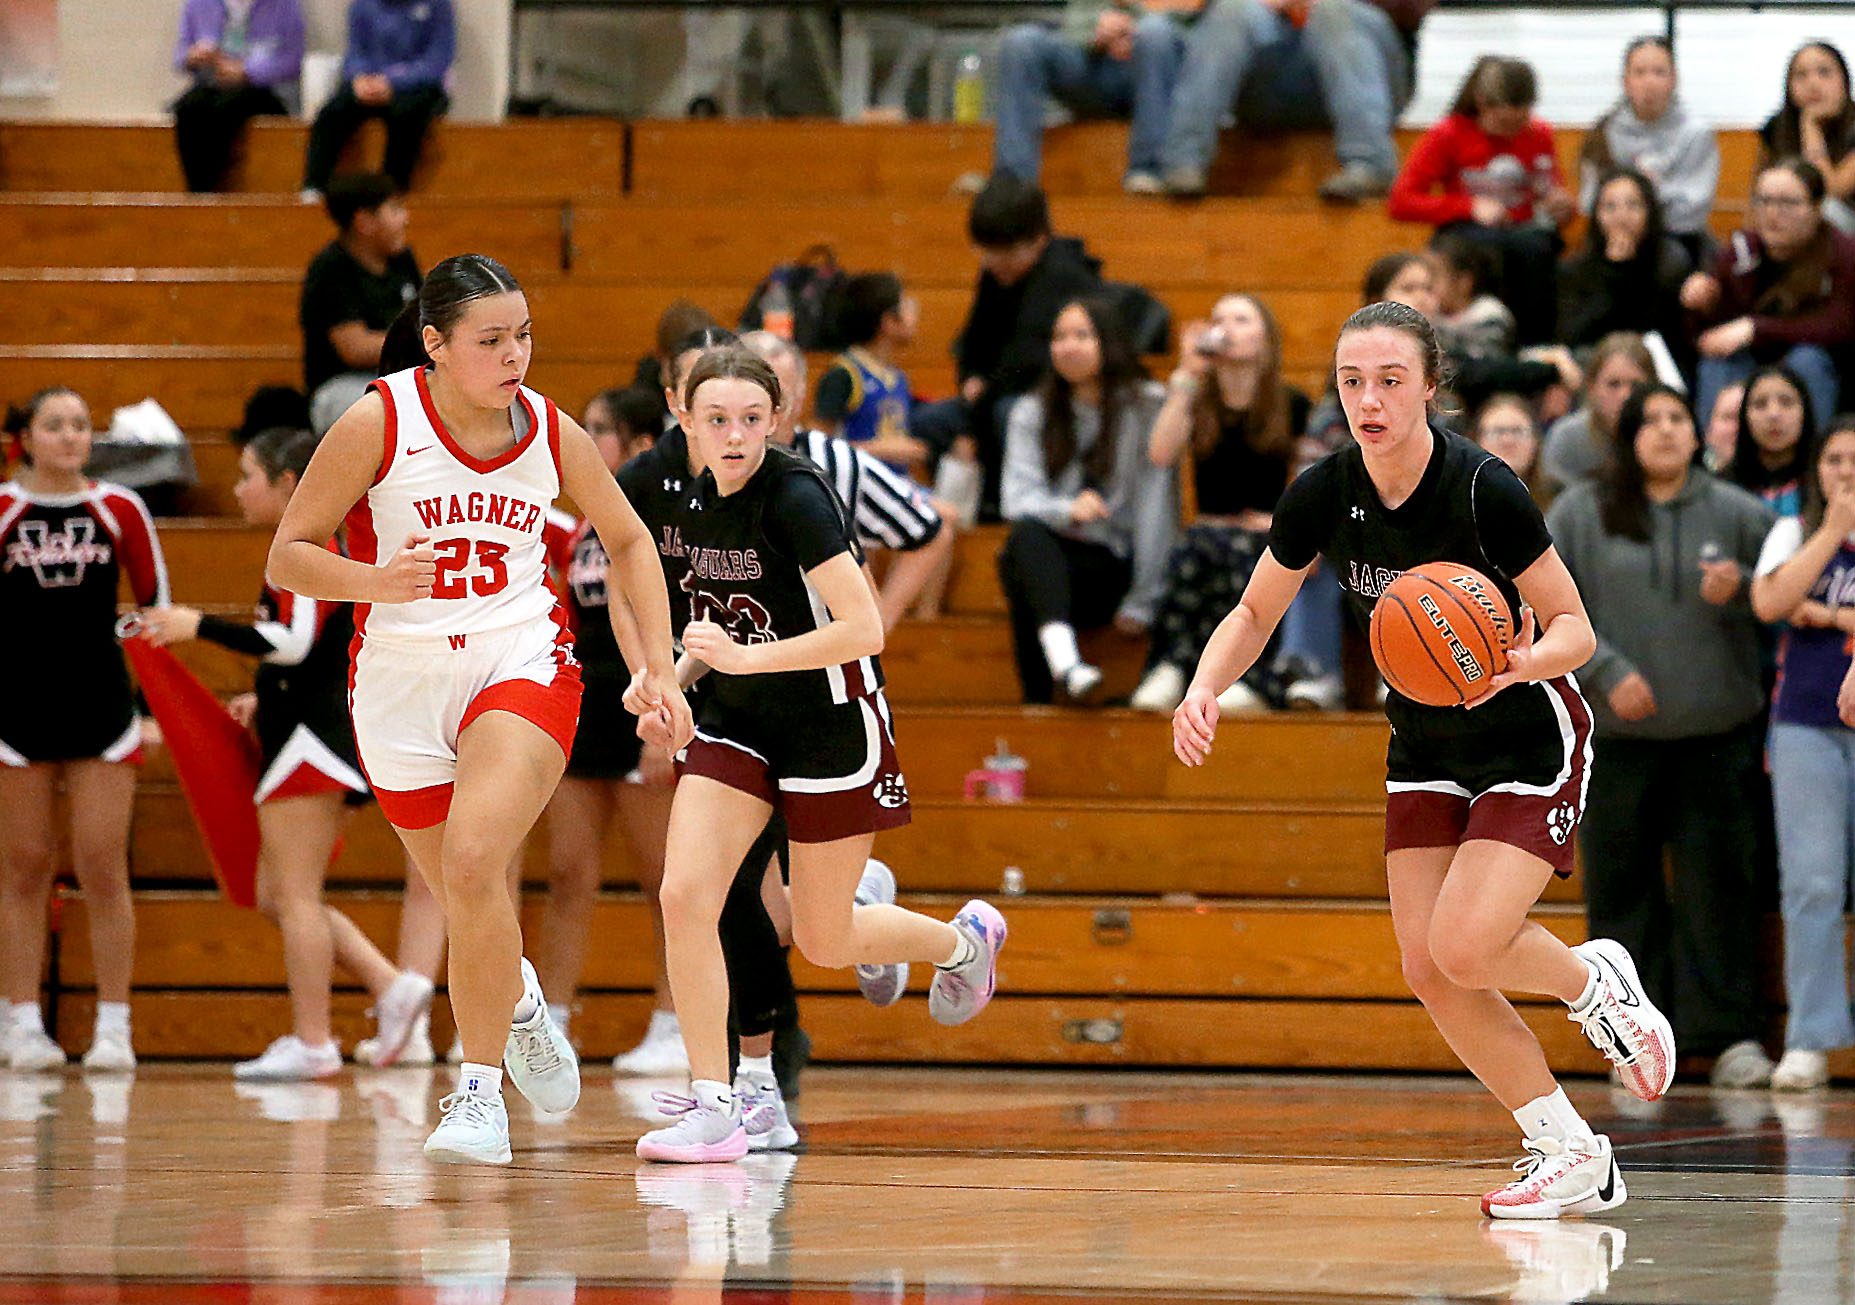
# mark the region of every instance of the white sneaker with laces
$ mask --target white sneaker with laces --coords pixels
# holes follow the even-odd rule
[[[744,1074],[736,1076],[734,1088],[750,1152],[785,1151],[797,1145],[800,1137],[791,1123],[788,1111],[776,1079],[765,1079]]]
[[[96,1030],[92,1044],[82,1058],[82,1067],[86,1072],[107,1073],[126,1073],[135,1070],[137,1063],[132,1047],[130,1030],[124,1026]]]
[[[639,1045],[613,1058],[613,1070],[620,1074],[650,1077],[688,1075],[689,1066],[678,1020],[674,1013],[659,1010],[653,1013],[649,1027]]]
[[[1710,1072],[1709,1080],[1712,1087],[1720,1089],[1749,1089],[1769,1087],[1775,1066],[1756,1040],[1745,1039],[1731,1045],[1721,1052]]]
[[[325,1078],[340,1072],[343,1063],[338,1043],[331,1039],[320,1046],[311,1046],[292,1033],[273,1041],[259,1057],[235,1064],[234,1075],[237,1080],[252,1082],[297,1082]]]
[[[987,902],[975,898],[967,903],[950,924],[973,941],[973,955],[963,963],[945,969],[936,966],[929,994],[930,1015],[938,1022],[951,1026],[966,1022],[983,1010],[996,991],[998,954],[1007,937],[1007,925],[1001,914]]]
[[[7,1049],[7,1065],[14,1071],[33,1072],[61,1069],[69,1062],[64,1050],[41,1029],[23,1029],[14,1026]]]
[[[855,971],[859,988],[866,1000],[879,1007],[892,1006],[905,992],[910,972],[908,962],[891,964],[857,965]],[[894,873],[884,862],[872,858],[867,861],[855,895],[856,905],[895,904],[897,889]]]
[[[1786,1048],[1771,1074],[1770,1085],[1775,1092],[1808,1091],[1825,1087],[1829,1081],[1828,1058],[1825,1052],[1796,1048]]]
[[[427,1015],[433,998],[434,986],[431,980],[423,975],[407,971],[400,974],[380,997],[374,1010],[377,1031],[371,1043],[372,1064],[378,1067],[388,1067],[397,1063],[405,1051],[420,1018]]]
[[[1508,1185],[1482,1197],[1481,1208],[1486,1216],[1499,1219],[1555,1219],[1567,1215],[1596,1213],[1620,1206],[1628,1196],[1607,1135],[1594,1135],[1562,1141],[1552,1138],[1528,1139],[1524,1144],[1527,1155],[1513,1166],[1520,1176]]]
[[[512,1084],[534,1105],[553,1114],[571,1110],[580,1098],[581,1085],[578,1058],[570,1043],[554,1026],[533,967],[525,957],[520,963],[527,997],[532,999],[537,1009],[529,1019],[512,1025],[505,1049],[504,1065]]]
[[[665,1091],[653,1093],[661,1114],[675,1117],[676,1123],[643,1134],[635,1147],[639,1159],[670,1163],[708,1163],[738,1160],[748,1153],[749,1141],[739,1114],[739,1102],[732,1111],[702,1104],[696,1099]]]
[[[1572,1007],[1568,1015],[1616,1068],[1620,1082],[1641,1100],[1653,1101],[1661,1098],[1672,1084],[1676,1069],[1676,1049],[1671,1023],[1648,999],[1627,949],[1612,939],[1594,939],[1571,949],[1595,969],[1597,980],[1585,1005]]]
[[[500,1096],[485,1097],[459,1091],[446,1096],[439,1102],[443,1117],[423,1146],[424,1154],[434,1160],[447,1163],[508,1164],[512,1158],[506,1108]]]

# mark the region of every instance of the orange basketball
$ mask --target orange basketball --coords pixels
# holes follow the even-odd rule
[[[1470,568],[1449,562],[1432,562],[1405,571],[1384,590],[1373,609],[1369,641],[1379,671],[1390,687],[1412,701],[1434,706],[1455,706],[1474,700],[1483,694],[1489,681],[1505,668],[1514,630],[1512,615],[1504,596],[1485,576]]]

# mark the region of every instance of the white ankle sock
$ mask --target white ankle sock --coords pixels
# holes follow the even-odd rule
[[[458,1091],[481,1098],[492,1099],[500,1097],[503,1072],[500,1067],[465,1062],[459,1066]]]
[[[563,1036],[567,1034],[571,1018],[571,1009],[566,1003],[554,1002],[548,1002],[547,1007],[551,1021]]]
[[[743,1076],[750,1076],[761,1082],[775,1081],[775,1074],[772,1064],[772,1058],[770,1054],[758,1057],[740,1056],[737,1074]]]
[[[106,1031],[126,1033],[130,1027],[130,1005],[125,1002],[98,1002],[95,1014],[95,1032],[100,1034]]]
[[[519,1024],[529,1022],[542,1007],[538,993],[528,990],[525,986],[522,994],[514,1006],[512,1013],[512,1022]]]
[[[977,956],[977,946],[973,939],[964,931],[956,927],[954,931],[956,935],[956,943],[953,951],[946,960],[937,964],[938,969],[952,969],[969,962]]]
[[[17,1032],[33,1032],[44,1034],[43,1010],[37,1002],[20,1002],[12,1005],[8,1014],[12,1029]]]
[[[1599,981],[1599,972],[1596,966],[1580,957],[1589,970],[1589,975],[1586,986],[1580,996],[1568,1006],[1574,1011],[1582,1011],[1588,1007],[1595,997]]]
[[[738,1107],[730,1084],[707,1080],[691,1080],[692,1093],[701,1107],[718,1110],[732,1117],[738,1117]]]
[[[1041,626],[1038,631],[1038,639],[1052,676],[1060,679],[1081,662],[1076,633],[1072,625],[1066,622],[1051,622]]]
[[[1512,1113],[1528,1140],[1549,1137],[1562,1143],[1579,1138],[1588,1138],[1593,1135],[1590,1127],[1569,1101],[1561,1087],[1552,1093],[1535,1099]]]

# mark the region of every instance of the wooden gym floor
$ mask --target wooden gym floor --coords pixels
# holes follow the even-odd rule
[[[1603,1219],[1496,1225],[1479,1218],[1476,1196],[1504,1179],[1516,1148],[1511,1122],[1466,1078],[1164,1075],[1102,1072],[820,1069],[808,1073],[799,1105],[808,1151],[722,1166],[643,1166],[631,1155],[655,1082],[589,1071],[580,1108],[550,1123],[511,1098],[516,1163],[506,1169],[434,1167],[420,1153],[447,1070],[356,1071],[323,1085],[235,1087],[225,1064],[146,1067],[132,1079],[0,1075],[0,1302],[321,1305],[881,1304],[1044,1305],[1082,1301],[1599,1301],[1737,1305],[1855,1299],[1855,1097],[1842,1091],[1793,1100],[1682,1087],[1657,1107],[1618,1099],[1600,1079],[1573,1083],[1573,1099],[1615,1141],[1632,1199]]]

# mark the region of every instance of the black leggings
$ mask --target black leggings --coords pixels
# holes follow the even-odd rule
[[[178,154],[189,191],[199,193],[219,190],[236,147],[250,117],[287,114],[287,110],[275,92],[267,87],[246,85],[234,88],[198,85],[186,92],[173,106]]]
[[[1104,626],[1112,620],[1131,584],[1131,562],[1102,545],[1072,539],[1035,520],[1014,520],[998,559],[999,575],[1010,609],[1016,663],[1025,703],[1049,703],[1053,698],[1054,684],[1038,638],[1039,628],[1053,622],[1065,622],[1080,630]]]
[[[718,923],[731,994],[731,1020],[740,1038],[762,1036],[797,1021],[797,1003],[788,960],[788,948],[782,945],[762,899],[762,883],[774,857],[778,857],[782,878],[788,877],[786,828],[783,816],[775,812],[745,858],[734,879]]]
[[[325,191],[344,147],[369,117],[381,117],[387,129],[383,170],[402,191],[408,190],[431,122],[446,111],[449,98],[440,87],[427,87],[398,92],[384,105],[366,105],[356,98],[350,86],[344,85],[318,114],[310,129],[305,168],[305,186],[318,191]]]

